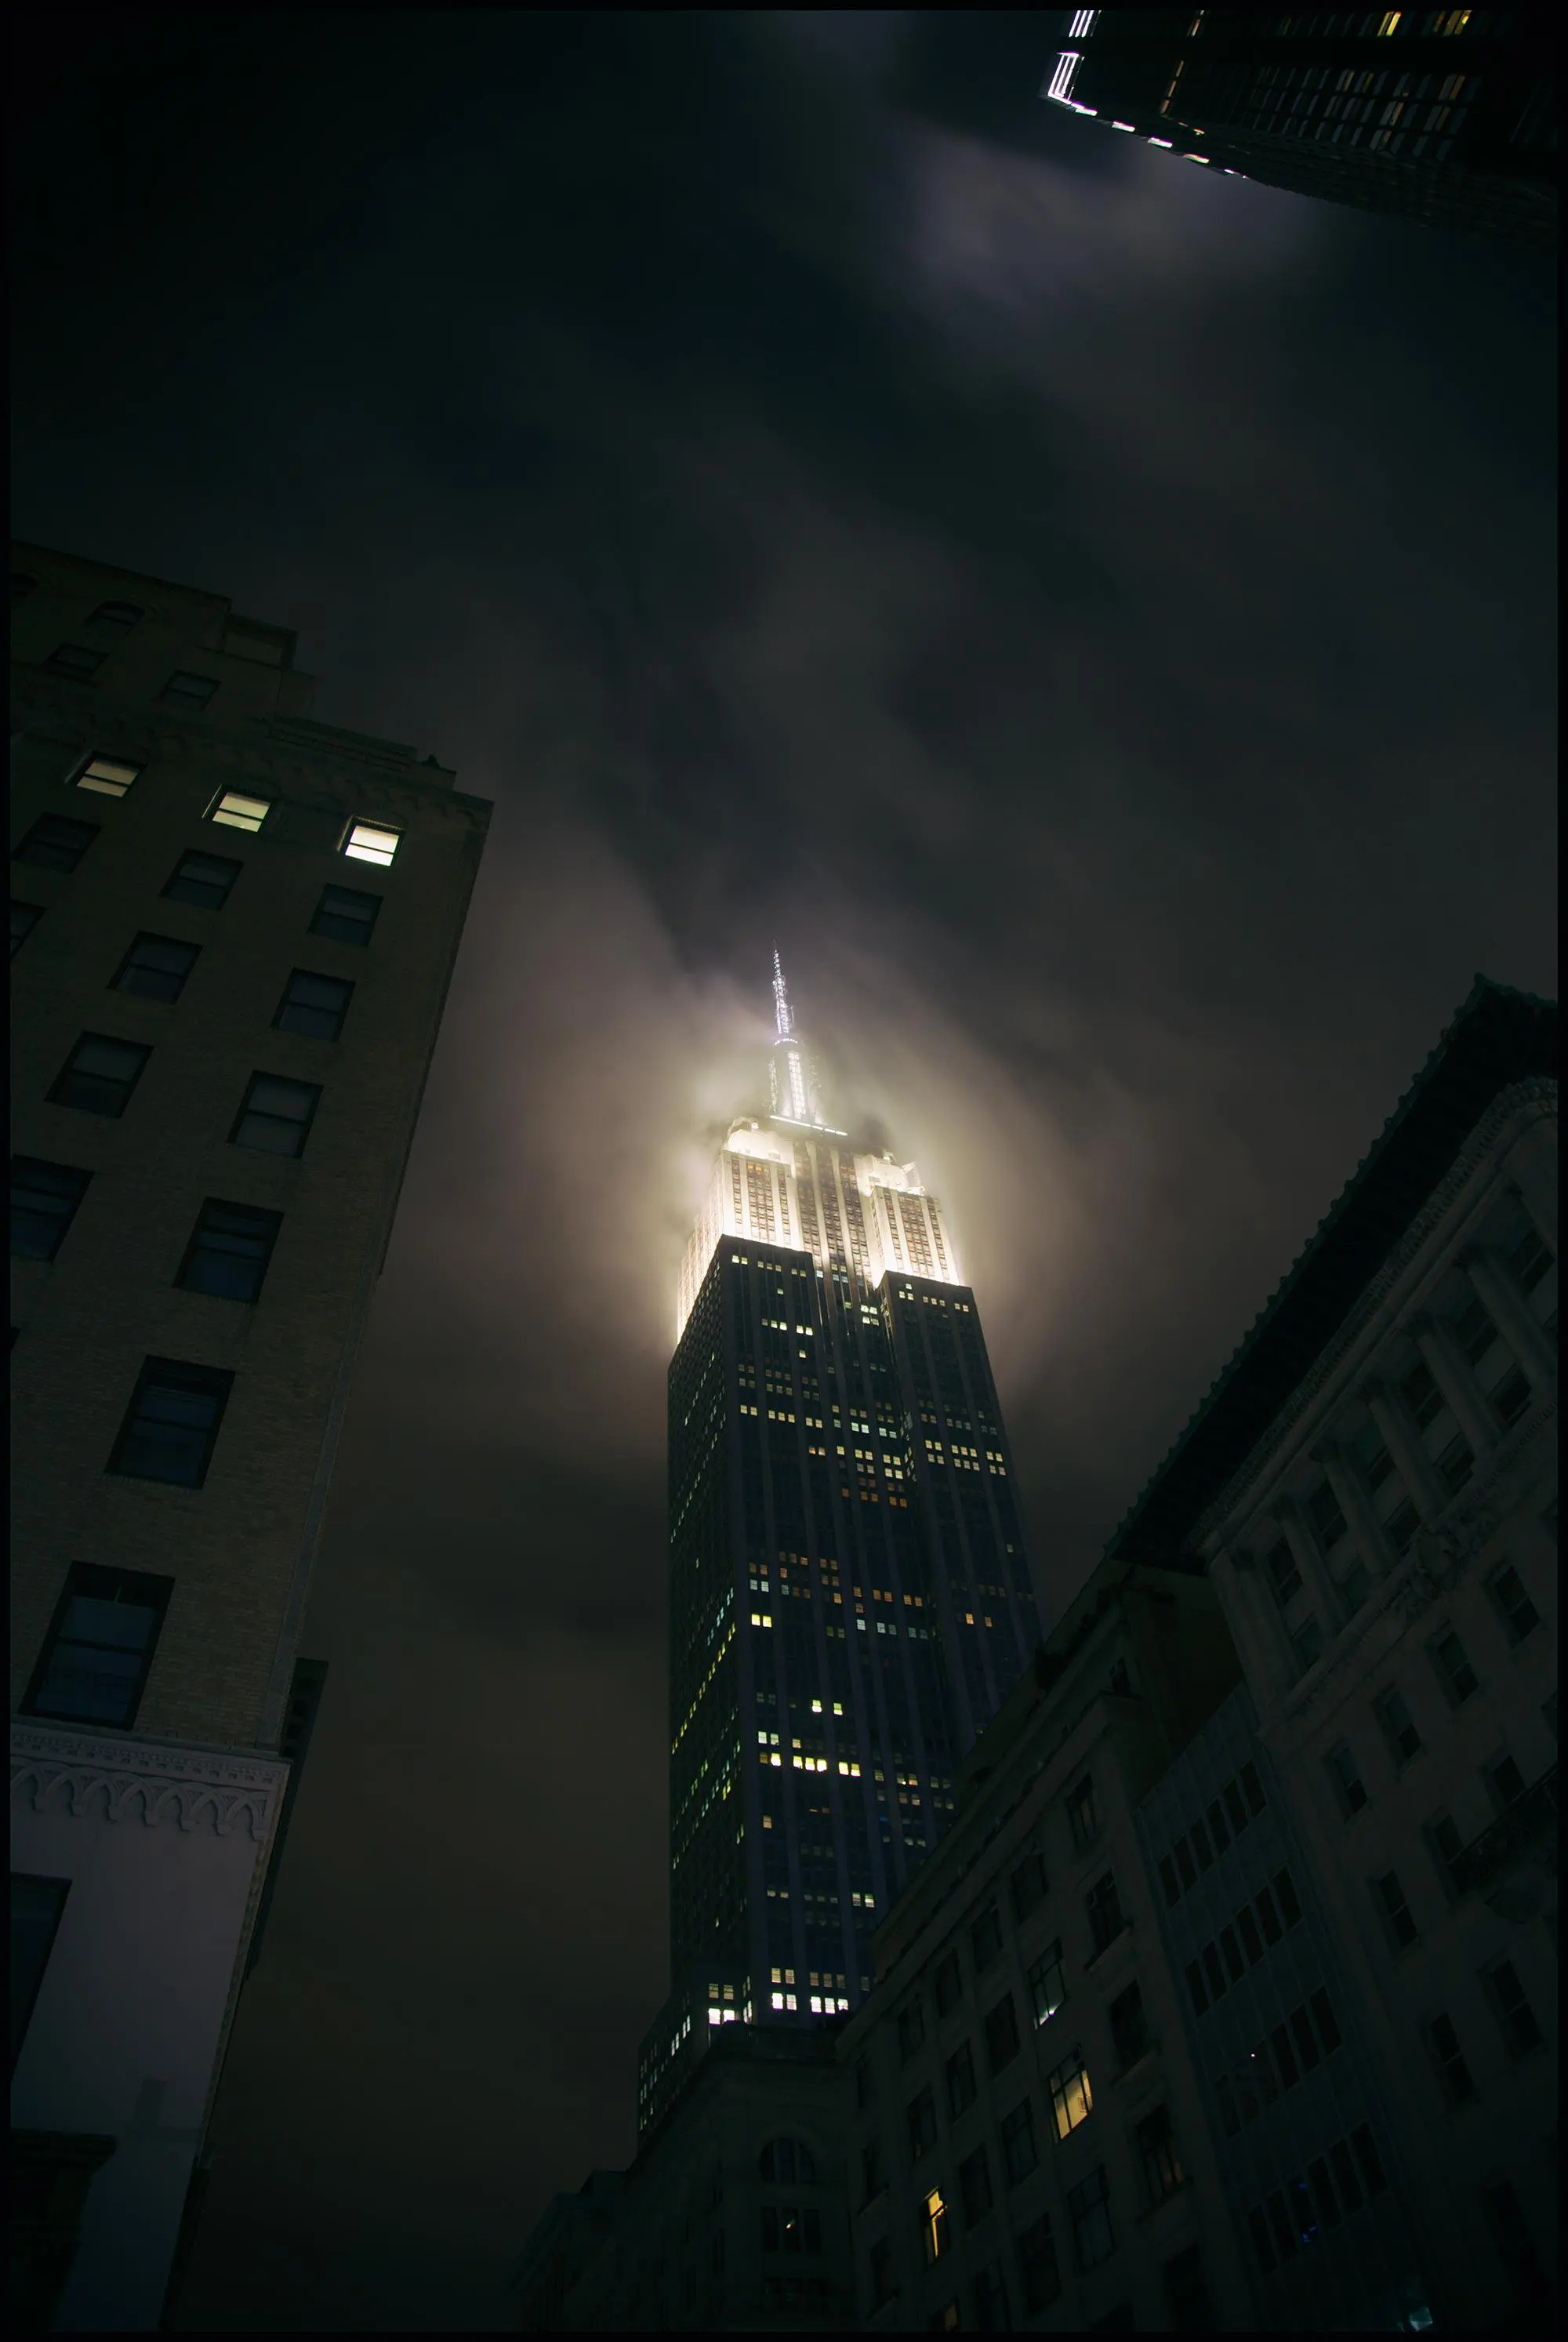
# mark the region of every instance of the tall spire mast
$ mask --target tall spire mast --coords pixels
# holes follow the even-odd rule
[[[793,1038],[795,1030],[794,1014],[789,1003],[785,980],[783,972],[780,954],[775,946],[773,956],[774,970],[773,986],[775,1006],[775,1022],[778,1039]]]

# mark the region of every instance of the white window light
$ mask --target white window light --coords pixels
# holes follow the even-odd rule
[[[1171,140],[1150,136],[1146,143],[1169,149],[1174,145]]]
[[[139,775],[142,766],[95,756],[78,776],[75,786],[116,797],[124,797]]]
[[[1123,132],[1134,133],[1134,125],[1114,120],[1108,125]]]
[[[272,800],[253,794],[235,791],[225,791],[219,796],[208,817],[216,824],[235,827],[253,834],[261,829],[272,806]]]
[[[392,864],[402,836],[400,829],[381,824],[357,821],[349,827],[341,850],[346,857],[363,860],[385,867]]]

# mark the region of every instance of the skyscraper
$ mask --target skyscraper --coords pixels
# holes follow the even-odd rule
[[[645,2129],[670,2102],[707,2026],[730,2020],[805,2027],[854,2007],[871,1985],[871,1932],[939,1837],[953,1809],[953,1769],[1028,1662],[1041,1634],[1007,1444],[974,1298],[940,1206],[916,1170],[830,1123],[775,955],[770,1113],[736,1118],[724,1141],[682,1267],[669,1393],[672,1999],[644,2046],[639,2121]]]
[[[247,1958],[254,1957],[322,1671],[298,1653],[339,1426],[379,1273],[490,808],[413,749],[314,721],[289,630],[239,615],[225,597],[31,545],[13,545],[13,955],[16,1014],[12,1208],[14,1387],[13,2139],[20,2317],[31,2331],[155,2329]]]
[[[1557,103],[1551,15],[1543,9],[1295,13],[1186,9],[1076,10],[1040,95],[1198,164],[1360,207],[1548,248],[1556,241]]]

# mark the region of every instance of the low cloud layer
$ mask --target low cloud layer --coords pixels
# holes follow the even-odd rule
[[[300,632],[324,717],[434,747],[497,809],[345,1441],[307,1636],[333,1670],[265,1955],[237,2025],[217,2127],[218,2167],[182,2319],[215,2330],[484,2328],[504,2319],[502,2280],[548,2193],[632,2152],[635,2043],[664,1988],[663,1407],[674,1273],[717,1126],[761,1093],[775,941],[843,1117],[874,1116],[944,1196],[991,1338],[1051,1613],[1056,1613],[1433,1045],[1476,969],[1545,992],[1553,975],[1549,324],[1540,275],[1521,260],[1213,176],[1040,106],[1014,17],[288,18],[260,45],[225,19],[57,19],[24,148],[17,526],[28,535],[218,589]],[[156,124],[154,157],[126,178],[125,123]]]

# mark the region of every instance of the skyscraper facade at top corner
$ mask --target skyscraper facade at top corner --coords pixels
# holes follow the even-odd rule
[[[300,1655],[302,1623],[343,1413],[382,1262],[491,808],[409,747],[314,721],[289,630],[238,614],[226,597],[31,545],[12,545],[14,1146],[12,1163],[13,1490],[13,2312],[26,2331],[155,2331],[202,2196],[206,2130],[242,1982],[256,1960],[325,1666]]]
[[[1553,11],[1538,8],[1273,13],[1266,10],[1080,9],[1066,15],[1064,45],[1045,74],[1041,97],[1199,166],[1356,207],[1548,251],[1557,244],[1558,104]]]
[[[942,1207],[916,1170],[831,1125],[775,960],[771,1114],[737,1117],[724,1139],[680,1271],[677,1343],[669,1375],[672,1957],[677,1982],[706,1962],[716,2017],[807,2024],[854,2006],[871,1986],[871,1932],[948,1824],[955,1766],[1031,1659],[1042,1634],[1007,1440],[976,1304]],[[644,2122],[660,2092],[644,2060]]]

